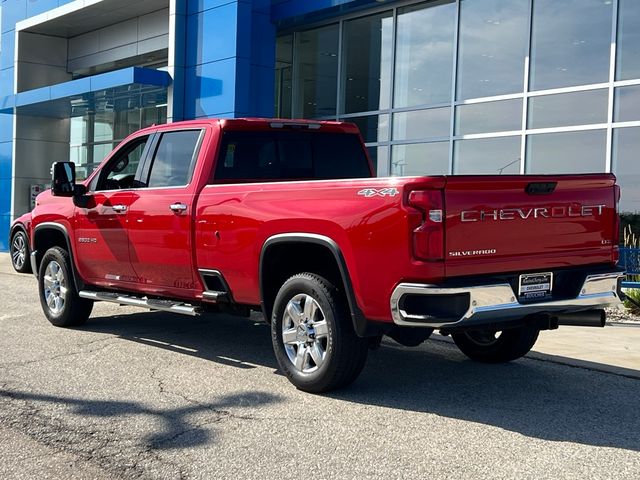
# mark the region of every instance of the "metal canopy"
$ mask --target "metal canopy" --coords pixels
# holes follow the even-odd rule
[[[171,76],[165,71],[135,67],[128,68],[23,92],[0,99],[0,113],[57,118],[68,118],[98,111],[125,110],[157,105],[167,102],[167,88],[171,82]]]

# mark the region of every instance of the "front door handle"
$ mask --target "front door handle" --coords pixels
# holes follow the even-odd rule
[[[127,207],[128,206],[119,204],[120,205],[113,205],[112,208],[116,213],[124,213],[127,211]]]
[[[173,204],[169,207],[173,212],[177,213],[181,213],[186,211],[188,207],[188,206],[182,203],[178,202]]]

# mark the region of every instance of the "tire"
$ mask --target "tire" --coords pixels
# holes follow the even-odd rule
[[[453,341],[463,353],[472,360],[488,363],[499,363],[508,362],[522,357],[528,353],[534,345],[538,337],[539,329],[531,326],[524,326],[503,331],[487,330],[472,330],[465,332],[452,334]]]
[[[12,235],[10,243],[10,251],[13,269],[20,273],[31,273],[30,256],[30,250],[26,234],[21,230],[16,230],[16,232]]]
[[[311,273],[301,273],[290,278],[282,285],[275,299],[271,325],[272,342],[276,358],[281,369],[291,382],[300,390],[313,393],[325,392],[343,387],[353,382],[363,369],[368,351],[368,339],[358,337],[354,330],[346,301],[334,286],[324,278]]]
[[[53,247],[44,254],[39,269],[38,282],[40,302],[45,315],[52,324],[59,327],[71,327],[83,325],[89,317],[93,307],[93,301],[79,298],[71,272],[69,256],[65,250],[59,247]]]

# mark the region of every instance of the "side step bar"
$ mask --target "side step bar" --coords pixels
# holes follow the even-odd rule
[[[229,296],[227,292],[213,291],[204,291],[202,294],[204,300],[210,301],[216,303],[229,303]]]
[[[146,297],[138,297],[116,293],[106,292],[80,291],[78,295],[82,298],[98,301],[102,301],[124,305],[132,306],[187,315],[194,316],[198,315],[201,311],[198,307],[177,301],[168,300],[150,299]]]

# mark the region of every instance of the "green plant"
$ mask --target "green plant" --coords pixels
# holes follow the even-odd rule
[[[625,299],[624,304],[627,310],[634,315],[640,315],[640,289],[628,289],[624,292],[628,299]]]
[[[621,238],[624,238],[628,233],[632,233],[637,236],[640,231],[640,214],[630,213],[621,213],[620,218]]]

